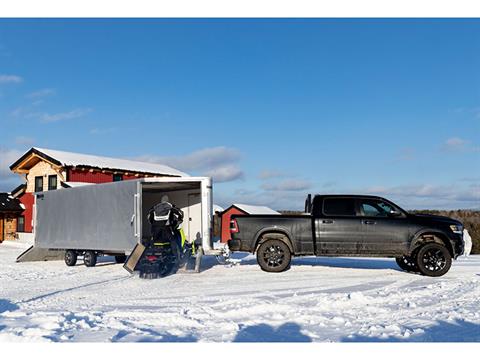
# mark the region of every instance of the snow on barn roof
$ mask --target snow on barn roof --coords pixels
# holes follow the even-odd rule
[[[160,175],[181,176],[187,176],[189,175],[171,167],[161,164],[144,162],[131,160],[106,157],[86,154],[75,153],[34,147],[27,152],[23,157],[31,152],[42,154],[58,162],[63,166],[74,166],[78,167],[82,166],[100,168],[100,169],[121,170],[135,172],[156,174]],[[18,163],[18,161],[10,167],[12,168]]]
[[[248,214],[253,215],[263,215],[276,214],[280,214],[280,213],[266,206],[258,206],[254,205],[240,204],[237,203],[232,205],[242,210]]]

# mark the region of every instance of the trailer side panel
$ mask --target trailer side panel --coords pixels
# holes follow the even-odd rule
[[[35,246],[41,248],[116,251],[120,252],[131,251],[138,241],[138,215],[133,216],[138,210],[138,203],[136,203],[136,195],[139,189],[138,181],[119,182],[53,191],[37,194],[36,203]]]

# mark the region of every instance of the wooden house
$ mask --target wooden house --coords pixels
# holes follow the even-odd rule
[[[53,150],[34,147],[29,150],[9,167],[12,171],[23,177],[24,183],[12,191],[12,197],[17,198],[26,209],[18,216],[24,224],[23,231],[28,233],[34,231],[34,193],[84,185],[151,177],[176,177],[187,176],[187,174],[165,165],[131,160]]]
[[[24,209],[19,200],[14,198],[10,193],[0,193],[0,243],[6,240],[14,240],[16,236],[17,230],[23,230],[24,223],[20,215],[24,210]]]

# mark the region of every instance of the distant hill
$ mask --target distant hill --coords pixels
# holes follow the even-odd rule
[[[417,213],[430,214],[450,217],[458,220],[462,222],[472,238],[472,254],[480,254],[480,210],[411,210],[410,213]],[[280,210],[278,211],[282,214],[287,214],[291,215],[298,214],[302,214],[302,211]]]

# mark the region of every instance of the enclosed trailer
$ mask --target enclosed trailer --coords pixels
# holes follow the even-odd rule
[[[31,253],[37,252],[73,250],[79,254],[89,251],[96,254],[116,255],[120,259],[131,253],[137,244],[150,237],[150,228],[147,218],[148,210],[167,196],[169,201],[184,211],[184,221],[182,225],[187,241],[201,245],[204,255],[219,255],[220,251],[214,250],[211,236],[212,226],[212,183],[209,177],[171,177],[169,178],[149,178],[85,186],[35,194],[34,246],[19,257],[19,261]]]

